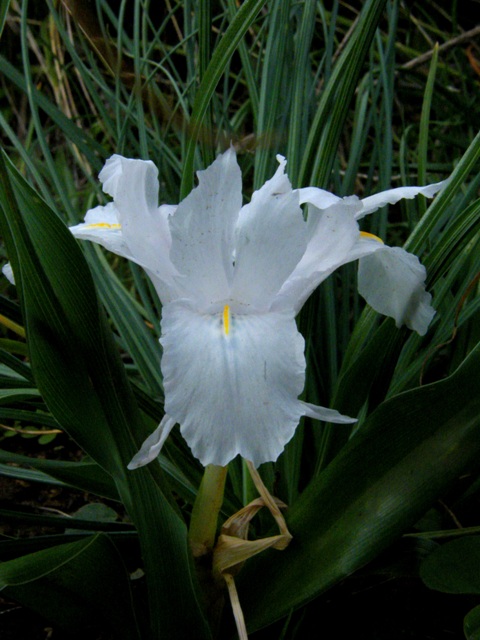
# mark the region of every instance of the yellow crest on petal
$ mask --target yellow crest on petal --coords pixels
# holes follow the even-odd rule
[[[383,240],[377,236],[373,234],[367,232],[361,231],[360,234],[362,238],[371,239],[375,240],[381,243],[382,244],[384,244]]]
[[[99,222],[101,223],[92,223],[87,225],[87,227],[92,228],[99,228],[116,229],[120,229],[121,225],[118,223],[114,223],[112,224],[104,222]]]
[[[223,314],[223,324],[225,335],[229,335],[230,325],[230,309],[229,305],[225,305],[224,307]]]

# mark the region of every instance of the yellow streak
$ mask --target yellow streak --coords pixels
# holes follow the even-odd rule
[[[229,335],[230,319],[230,309],[229,305],[225,305],[224,307],[223,314],[223,323],[224,327],[225,335]]]
[[[25,330],[24,328],[3,315],[0,315],[0,325],[2,325],[14,332],[21,337],[24,338],[26,337]]]
[[[94,223],[87,225],[88,227],[93,228],[101,228],[116,229],[120,229],[121,225],[117,223],[111,224],[104,222],[100,223]]]
[[[375,240],[381,243],[382,244],[384,244],[383,240],[377,236],[373,234],[366,232],[362,232],[364,231],[360,232],[361,237]]]

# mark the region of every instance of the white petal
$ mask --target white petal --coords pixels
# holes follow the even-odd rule
[[[75,237],[96,242],[113,252],[134,261],[145,269],[151,278],[163,303],[174,297],[175,288],[174,279],[177,274],[169,258],[171,240],[168,220],[177,208],[173,205],[158,206],[158,170],[152,162],[125,158],[115,154],[106,163],[99,176],[103,184],[104,191],[114,198],[114,202],[88,211],[84,223],[70,228]]]
[[[436,311],[431,307],[431,296],[425,289],[426,270],[417,257],[398,247],[391,248],[381,244],[375,252],[360,259],[358,275],[358,291],[376,311],[395,319],[397,328],[404,324],[421,335],[425,334]]]
[[[98,177],[103,185],[103,190],[113,198],[119,212],[121,224],[125,222],[123,218],[127,215],[129,220],[133,222],[145,212],[154,212],[158,206],[158,194],[159,190],[158,179],[158,170],[153,162],[136,159],[129,159],[119,155],[113,155],[106,162]]]
[[[171,430],[175,424],[175,421],[166,414],[155,431],[145,440],[137,454],[133,457],[131,461],[127,466],[128,470],[133,470],[143,466],[151,462],[158,456],[163,445]]]
[[[357,419],[346,416],[333,409],[323,407],[306,402],[302,402],[304,409],[304,415],[314,419],[330,423],[345,424],[350,424],[358,421]]]
[[[10,283],[14,285],[15,281],[13,271],[10,263],[6,263],[2,268],[2,272],[4,276],[8,279]]]
[[[311,236],[306,250],[302,258],[281,289],[273,305],[274,310],[293,308],[296,315],[313,290],[339,266],[357,258],[352,253],[360,234],[354,214],[357,209],[357,203],[341,201],[322,212],[310,204],[309,209],[309,229]]]
[[[104,191],[113,197],[124,239],[136,262],[145,266],[154,276],[158,285],[157,279],[165,283],[165,287],[160,286],[159,294],[162,300],[167,296],[165,288],[171,288],[176,271],[173,267],[169,255],[171,243],[169,218],[177,208],[171,205],[158,206],[158,170],[152,162],[135,159],[128,159],[115,154],[108,160],[99,175]]]
[[[236,253],[234,279],[232,287],[232,298],[252,305],[256,309],[267,310],[272,300],[302,257],[307,247],[308,232],[299,203],[298,194],[292,191],[290,183],[284,172],[286,161],[279,155],[280,165],[274,176],[253,194],[251,202],[241,210],[236,231]]]
[[[429,198],[433,197],[448,181],[447,180],[424,186],[409,186],[396,188],[384,191],[365,198],[361,200],[363,208],[357,215],[357,219],[363,218],[364,216],[373,212],[387,204],[394,204],[403,199],[412,199],[418,195],[421,194]]]
[[[309,203],[314,205],[319,209],[325,209],[339,202],[343,199],[327,191],[316,187],[306,187],[296,190],[299,195],[300,204]]]
[[[241,173],[233,150],[229,150],[217,158],[213,164],[204,171],[198,172],[199,185],[179,205],[175,213],[170,219],[170,226],[172,237],[170,258],[183,278],[177,280],[178,287],[183,290],[185,297],[196,299],[200,307],[208,307],[211,303],[228,297],[233,271],[233,239],[234,229],[242,203]]]
[[[298,398],[304,386],[305,373],[304,340],[298,332],[294,318],[290,315],[279,313],[244,315],[232,313],[227,334],[220,313],[215,316],[200,314],[178,302],[174,302],[163,308],[161,343],[164,349],[162,360],[165,394],[165,410],[180,426],[181,432],[195,455],[204,465],[213,464],[224,466],[238,454],[258,465],[277,458],[293,435],[304,409]]]
[[[124,239],[121,226],[118,219],[118,213],[114,203],[110,203],[105,206],[98,206],[88,211],[85,217],[85,222],[70,227],[71,232],[77,239],[88,240],[97,243],[116,254],[127,258],[134,261],[136,260]]]

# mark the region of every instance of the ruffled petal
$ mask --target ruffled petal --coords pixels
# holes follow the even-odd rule
[[[251,461],[257,466],[264,462],[276,460],[293,434],[301,416],[306,410],[297,398],[303,389],[305,376],[304,339],[298,332],[294,318],[289,314],[276,313],[245,315],[231,313],[226,327],[224,314],[203,315],[179,302],[174,302],[163,308],[161,343],[163,347],[162,368],[165,392],[165,410],[180,426],[181,432],[195,455],[203,465],[212,464],[224,466],[238,454]]]
[[[304,415],[314,419],[330,423],[345,424],[349,424],[357,422],[357,419],[346,416],[333,409],[327,408],[309,403],[305,402],[301,402],[304,408]]]
[[[389,247],[375,243],[379,246],[371,245],[374,252],[360,259],[358,274],[358,291],[372,307],[378,312],[395,319],[396,326],[400,328],[404,324],[421,335],[425,334],[432,319],[436,312],[431,305],[431,296],[425,289],[426,270],[417,257],[398,247]]]
[[[119,222],[123,225],[127,221],[132,224],[142,222],[146,213],[152,213],[157,209],[159,188],[158,179],[158,170],[153,162],[136,159],[131,159],[115,154],[108,159],[98,177],[102,183],[104,192],[112,196],[119,212]]]
[[[130,470],[134,470],[147,464],[154,460],[159,454],[162,447],[170,432],[175,424],[175,420],[166,414],[155,431],[145,440],[137,454],[133,457],[131,461],[126,467]]]
[[[123,236],[136,262],[146,266],[150,272],[168,284],[172,284],[172,279],[176,272],[173,268],[169,256],[171,242],[169,219],[176,209],[176,205],[158,205],[159,184],[157,167],[150,161],[125,158],[119,155],[115,155],[108,159],[99,175],[104,191],[113,197],[119,223],[121,224]]]
[[[119,155],[115,155],[108,159],[99,175],[104,191],[114,198],[114,202],[87,212],[85,223],[70,228],[75,237],[96,242],[113,252],[129,259],[144,267],[152,279],[162,301],[166,302],[175,296],[175,282],[174,278],[178,275],[169,258],[171,239],[168,219],[176,210],[176,205],[166,205],[158,206],[158,171],[153,162],[126,158]]]
[[[292,191],[290,183],[284,172],[286,163],[285,159],[278,155],[280,165],[274,176],[253,194],[251,202],[241,209],[236,232],[235,270],[231,298],[251,305],[258,310],[267,310],[273,299],[304,254],[307,246],[308,232],[299,203],[298,193]]]
[[[353,199],[357,200],[360,205],[356,215],[357,220],[362,218],[367,215],[388,204],[394,204],[403,199],[412,199],[418,195],[421,194],[429,198],[433,197],[448,181],[447,180],[424,186],[410,186],[391,189],[373,195],[360,200],[355,196],[350,196],[346,198],[342,198],[322,189],[314,187],[309,187],[298,189],[300,200],[300,204],[307,203],[313,204],[319,209],[325,209],[335,204],[341,204],[342,200],[349,200]]]
[[[424,186],[408,186],[391,189],[367,197],[361,200],[363,207],[356,217],[360,219],[367,215],[388,204],[394,204],[403,199],[412,199],[421,194],[431,199],[449,180],[445,180],[440,182]]]
[[[197,300],[198,306],[206,308],[213,302],[227,298],[233,274],[234,229],[242,203],[242,194],[241,173],[233,150],[229,150],[217,158],[212,165],[205,170],[198,172],[199,185],[183,200],[170,220],[172,243],[170,254],[171,259],[181,275],[177,280],[178,287],[185,297]]]

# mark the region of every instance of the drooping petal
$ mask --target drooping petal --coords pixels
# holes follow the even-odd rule
[[[304,410],[303,415],[318,420],[331,423],[344,424],[350,424],[358,421],[357,419],[341,414],[336,410],[301,401],[302,406],[303,404]]]
[[[233,271],[233,241],[234,229],[242,203],[242,193],[241,174],[234,151],[231,149],[216,158],[212,165],[205,170],[198,172],[199,185],[181,202],[175,213],[170,219],[172,242],[170,257],[182,277],[177,280],[178,286],[184,296],[196,299],[200,307],[208,307],[211,303],[228,297]]]
[[[352,253],[360,235],[357,222],[354,215],[358,207],[358,201],[341,202],[321,211],[309,203],[309,231],[311,235],[304,255],[282,287],[272,307],[273,310],[292,309],[296,315],[314,289],[336,269],[341,265],[357,258]]]
[[[133,457],[131,461],[126,467],[130,470],[136,469],[153,461],[159,454],[162,447],[170,432],[175,424],[175,421],[170,416],[165,415],[156,430],[145,440],[137,454]]]
[[[211,315],[201,314],[179,302],[174,302],[163,308],[161,342],[163,346],[162,369],[164,376],[165,410],[180,426],[181,432],[197,458],[205,465],[212,463],[223,467],[238,454],[251,461],[257,466],[266,461],[275,460],[293,435],[304,409],[298,398],[303,388],[305,376],[304,341],[298,332],[293,316],[282,313],[271,313],[252,315],[233,314],[226,308],[223,314]],[[227,324],[225,314],[229,315]]]
[[[232,298],[251,305],[255,308],[264,310],[268,309],[273,299],[304,254],[307,246],[308,232],[299,203],[298,193],[292,191],[290,183],[284,172],[286,161],[278,155],[280,165],[273,177],[253,194],[251,202],[241,210],[236,231],[235,269],[232,290]]]
[[[378,247],[372,246],[374,252],[360,259],[358,274],[358,291],[372,307],[378,312],[395,319],[397,327],[404,325],[424,336],[435,313],[431,305],[431,296],[425,289],[426,270],[417,257],[398,247],[388,247],[377,242]]]
[[[432,198],[449,180],[445,180],[440,182],[424,186],[406,186],[387,190],[367,197],[361,200],[363,208],[357,215],[357,219],[360,219],[367,215],[388,204],[394,204],[403,199],[412,199],[421,194],[428,198]]]
[[[122,229],[118,219],[118,212],[114,203],[109,203],[104,206],[98,206],[88,211],[85,217],[85,222],[69,227],[71,232],[77,239],[88,240],[97,243],[116,254],[137,262],[123,236]]]

